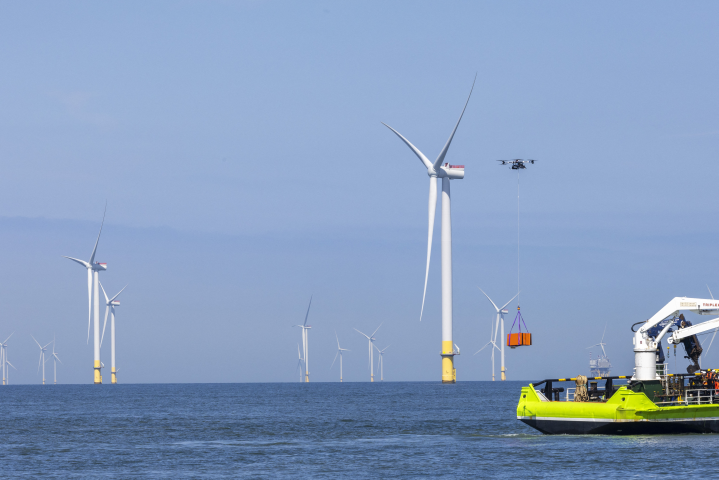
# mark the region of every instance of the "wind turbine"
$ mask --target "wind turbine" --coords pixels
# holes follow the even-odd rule
[[[376,339],[373,335],[378,331],[382,324],[380,324],[374,332],[369,336],[355,328],[356,331],[364,336],[368,339],[369,357],[369,367],[371,375],[371,382],[375,381],[374,380],[373,359],[373,350],[372,352],[373,343]]]
[[[495,380],[494,354],[496,349],[500,350],[501,364],[501,380],[506,381],[505,357],[504,352],[505,343],[504,324],[504,314],[509,313],[506,309],[507,305],[515,299],[519,294],[519,292],[500,308],[498,308],[488,295],[480,288],[478,287],[480,290],[487,298],[493,306],[496,312],[496,323],[491,334],[490,342],[479,350],[475,355],[484,349],[488,345],[491,343],[493,345],[492,352],[492,380]],[[501,331],[501,335],[500,340],[501,344],[501,348],[497,347],[496,339],[498,331]]]
[[[40,357],[38,367],[38,372],[40,371],[40,367],[42,364],[42,383],[44,386],[45,382],[45,368],[44,366],[46,361],[45,358],[45,353],[47,346],[54,342],[49,342],[46,346],[41,346],[39,342],[31,335],[33,339],[37,344],[41,351],[40,353]]]
[[[300,327],[302,330],[302,337],[303,353],[305,372],[305,382],[309,384],[309,375],[308,352],[308,330],[312,327],[307,325],[308,315],[310,310],[312,299],[312,295],[311,297],[304,322],[302,325],[295,325],[296,327]]]
[[[100,353],[99,308],[99,272],[107,270],[107,263],[95,263],[95,256],[104,222],[105,214],[103,212],[103,218],[98,236],[90,258],[88,262],[71,257],[65,256],[67,258],[78,263],[87,269],[88,277],[88,305],[89,309],[88,324],[88,344],[89,342],[90,322],[93,311],[93,290],[94,293],[94,384],[102,384]]]
[[[462,112],[449,138],[434,162],[430,162],[426,156],[408,140],[397,131],[388,125],[383,123],[403,141],[415,154],[419,158],[426,169],[429,177],[429,220],[426,271],[420,321],[422,317],[427,285],[433,237],[433,231],[437,199],[437,178],[442,178],[442,183],[441,266],[442,290],[442,383],[456,383],[456,373],[453,356],[459,353],[453,349],[452,331],[453,327],[453,310],[451,221],[450,188],[450,179],[464,179],[464,166],[443,163],[453,138],[468,104],[474,86],[474,82],[471,90]]]
[[[302,369],[303,363],[303,359],[301,355],[300,350],[299,343],[298,345],[298,360],[297,369],[295,370],[299,370],[300,374],[300,383],[302,383],[303,379],[303,373]]]
[[[606,352],[604,348],[606,345],[603,341],[604,336],[605,336],[607,325],[606,323],[605,326],[605,327],[601,341],[597,344],[587,347],[587,349],[592,348],[596,346],[600,346],[603,352],[604,357],[607,357]]]
[[[58,360],[61,364],[62,363],[59,357],[55,351],[55,339],[54,337],[52,344],[53,342],[52,360],[53,358],[54,368],[54,383],[56,386],[57,382],[57,377],[56,372],[57,372],[56,368]]]
[[[101,345],[104,338],[104,334],[109,312],[111,316],[111,383],[116,385],[117,381],[116,377],[115,358],[115,308],[121,304],[116,299],[128,285],[122,288],[115,296],[109,299],[100,281],[100,286],[103,292],[106,302],[105,316],[100,344]]]
[[[343,380],[343,364],[342,359],[343,351],[350,351],[349,349],[345,349],[341,348],[338,340],[337,333],[336,335],[338,350],[330,368],[333,366],[336,360],[338,355],[339,355],[340,359],[340,381],[342,384]]]
[[[13,332],[10,336],[6,338],[4,342],[0,345],[1,364],[3,377],[3,385],[8,385],[9,383],[7,365],[10,363],[7,359],[7,346],[8,348],[7,342],[12,336],[16,332]]]
[[[381,379],[382,383],[383,381],[383,356],[386,349],[389,348],[389,344],[388,346],[381,350],[378,347],[374,346],[375,349],[377,349],[379,355],[378,360],[378,370],[380,371]]]

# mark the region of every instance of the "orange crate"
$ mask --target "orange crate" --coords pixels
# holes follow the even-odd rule
[[[516,333],[512,334],[507,334],[507,346],[513,347],[520,346],[531,346],[532,344],[531,333]]]

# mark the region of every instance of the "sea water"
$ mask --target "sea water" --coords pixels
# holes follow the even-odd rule
[[[545,436],[516,420],[516,406],[523,382],[461,382],[452,386],[435,383],[324,383],[298,384],[217,384],[0,386],[0,474],[4,478],[244,478],[630,478],[714,476],[719,455],[719,435],[611,436]]]

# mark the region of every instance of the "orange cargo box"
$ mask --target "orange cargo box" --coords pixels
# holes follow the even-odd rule
[[[507,334],[507,346],[511,347],[522,346],[528,346],[532,345],[531,333],[516,333],[512,334]]]

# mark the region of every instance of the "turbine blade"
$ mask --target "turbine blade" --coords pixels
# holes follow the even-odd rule
[[[420,319],[420,322],[422,320],[424,304],[425,303],[426,293],[430,263],[433,238],[433,230],[435,221],[435,217],[437,200],[437,181],[436,177],[431,176],[429,180],[430,181],[429,188],[428,220],[428,238],[427,251],[426,270]]]
[[[500,310],[487,294],[479,287],[478,288],[487,298],[494,307],[496,310],[498,314]],[[511,303],[511,300],[510,301]]]
[[[55,352],[53,355],[62,365],[62,361],[59,358],[59,357]]]
[[[500,310],[501,310],[507,307],[507,305],[515,299],[520,293],[519,291],[518,293],[502,306]]]
[[[14,369],[17,370],[17,369],[12,363],[7,360],[5,360],[6,363]]]
[[[88,273],[88,325],[87,344],[89,344],[89,337],[91,320],[92,308],[92,269],[89,267],[87,271]]]
[[[304,326],[306,326],[307,318],[308,320],[308,316],[310,309],[313,295],[311,298],[308,307],[305,319],[303,325]]]
[[[92,252],[89,263],[92,264],[94,263],[95,256],[103,226],[104,226],[104,221],[106,212],[107,202],[106,203],[104,213],[103,212],[103,217],[100,230],[97,238],[96,243]]]
[[[121,289],[115,296],[110,299],[108,303],[113,301],[126,289],[128,285],[127,285]]]
[[[43,355],[42,356],[42,351],[41,351],[39,359],[38,368],[38,372],[39,374],[39,370],[42,363],[42,359]]]
[[[80,264],[86,268],[90,268],[91,266],[89,263],[82,260],[67,256],[62,256],[65,258],[67,258]]]
[[[483,350],[489,345],[493,343],[491,342],[489,342],[484,346],[473,355],[475,355],[479,353]]]
[[[445,157],[458,127],[465,111],[473,90],[474,85],[476,81],[476,75],[474,81],[467,100],[460,116],[447,142],[444,147],[435,161],[433,166],[436,171],[441,165]]]
[[[338,339],[336,332],[335,330],[335,332],[337,341],[338,349],[341,350],[341,349]]]
[[[704,354],[705,356],[708,355],[710,349],[713,343],[715,337],[717,333],[717,330],[715,330],[711,340],[709,346]]]
[[[368,339],[370,339],[370,337],[362,332],[358,330],[355,327],[354,330],[355,330],[359,333],[366,337]]]
[[[336,354],[336,355],[332,363],[330,368],[332,368],[339,354],[339,350]]]
[[[109,310],[109,305],[106,305],[105,317],[103,327],[100,346],[102,346],[103,341],[104,337],[104,334],[106,326]]]
[[[8,337],[7,338],[3,343],[3,344],[7,342],[12,336],[13,335],[14,335],[15,332],[11,333],[11,335]]]
[[[375,336],[374,335],[379,329],[382,325],[382,322],[372,334],[371,337]]]
[[[34,337],[32,334],[31,336],[38,346],[38,347],[42,349],[42,347],[39,343]]]
[[[432,169],[432,164],[424,154],[408,140],[397,131],[388,125],[383,122],[380,122],[384,125],[397,135],[415,154],[422,162],[427,169]]]
[[[101,281],[98,281],[99,284],[106,300],[106,304],[109,304],[110,302],[110,300],[109,300],[105,290],[104,291],[104,287],[102,285]]]
[[[713,295],[709,287],[708,288],[708,284],[707,283],[707,288],[709,292],[712,299],[714,299]]]

